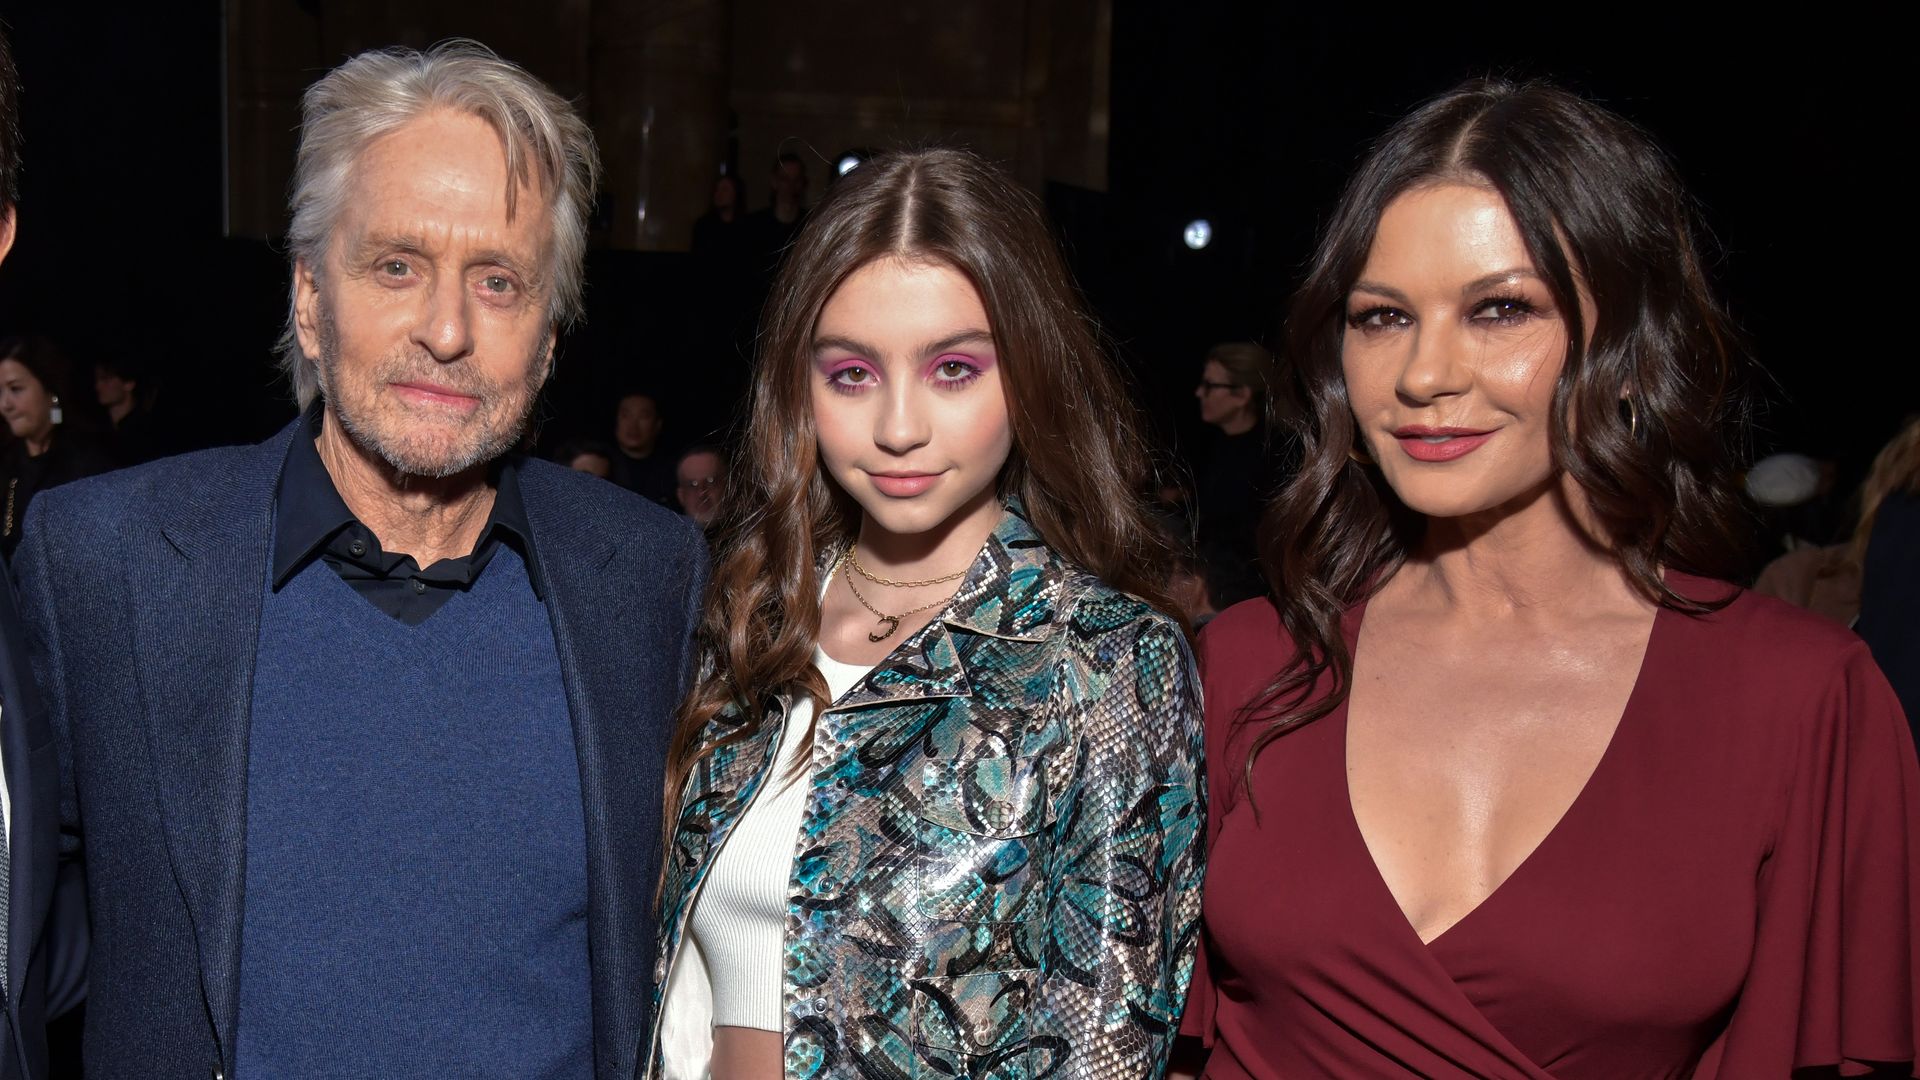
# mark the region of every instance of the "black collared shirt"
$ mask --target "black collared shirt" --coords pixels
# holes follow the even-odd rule
[[[457,592],[472,585],[503,542],[512,545],[525,563],[536,597],[544,591],[531,550],[531,534],[517,480],[517,464],[511,456],[494,463],[495,497],[491,513],[470,555],[441,560],[422,570],[412,556],[385,552],[371,530],[353,516],[320,459],[315,442],[320,429],[320,407],[310,410],[305,430],[294,438],[276,492],[272,582],[276,592],[317,556],[377,608],[408,625],[420,625]]]

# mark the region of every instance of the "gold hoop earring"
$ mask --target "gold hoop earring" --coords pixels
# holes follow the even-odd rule
[[[1628,424],[1630,438],[1637,442],[1641,440],[1641,422],[1633,394],[1622,395],[1620,401],[1621,409]]]
[[[1351,461],[1363,467],[1369,467],[1376,465],[1374,461],[1365,451],[1361,449],[1362,443],[1357,440],[1349,449],[1348,456]]]

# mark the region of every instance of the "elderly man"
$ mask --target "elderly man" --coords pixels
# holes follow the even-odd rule
[[[94,932],[85,1059],[90,1078],[499,1077],[629,1080],[644,1030],[664,751],[684,679],[705,557],[699,533],[672,514],[581,473],[510,455],[551,366],[558,328],[576,312],[596,157],[589,130],[567,104],[520,69],[471,44],[359,55],[308,89],[292,203],[293,290],[284,360],[306,414],[270,443],[167,460],[55,491],[37,500],[18,567],[58,744],[68,753],[62,816],[82,833]]]

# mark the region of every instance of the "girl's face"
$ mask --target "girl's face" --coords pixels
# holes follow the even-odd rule
[[[52,400],[46,388],[36,376],[17,360],[0,361],[0,411],[14,436],[23,440],[40,441],[48,435],[53,427],[51,417]]]
[[[979,295],[965,275],[943,264],[887,258],[860,267],[829,297],[819,316],[813,341],[811,397],[822,463],[832,478],[860,504],[870,525],[901,536],[922,534],[999,514],[996,482],[1012,448],[1011,424],[991,328]]]
[[[1460,183],[1413,189],[1392,201],[1383,214],[1365,266],[1349,297],[1341,361],[1359,438],[1399,498],[1418,513],[1454,518],[1515,504],[1541,489],[1556,473],[1550,450],[1555,387],[1568,348],[1567,324],[1535,266],[1500,194]],[[1594,313],[1583,298],[1589,328]]]

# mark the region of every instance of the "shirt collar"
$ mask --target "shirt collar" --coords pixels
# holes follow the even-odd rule
[[[276,490],[275,502],[272,586],[277,591],[325,548],[334,536],[356,521],[321,460],[316,447],[324,404],[317,401],[305,414],[301,430],[292,439]],[[545,588],[537,560],[532,558],[532,535],[518,478],[519,461],[511,454],[493,463],[495,496],[489,519],[476,542],[476,551],[496,534],[520,550],[536,597],[544,599]]]

